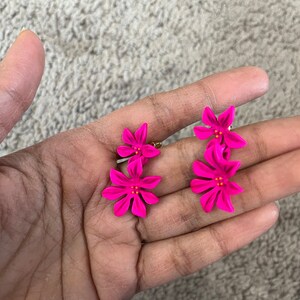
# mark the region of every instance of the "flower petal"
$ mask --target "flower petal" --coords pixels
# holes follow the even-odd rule
[[[128,164],[130,164],[134,161],[138,159],[140,159],[142,163],[142,167],[143,166],[147,163],[149,159],[145,157],[140,155],[141,154],[138,154],[133,156],[128,160]]]
[[[145,165],[147,163],[149,159],[144,157],[145,156],[141,156],[142,165]]]
[[[230,180],[227,184],[227,188],[228,194],[235,195],[240,193],[244,191],[245,190],[236,183],[234,182],[230,182]]]
[[[222,189],[217,198],[216,205],[219,209],[229,212],[234,212],[234,208],[231,202],[229,194],[228,194],[223,190]]]
[[[128,195],[114,204],[114,214],[119,217],[124,215],[128,210],[130,205],[130,201],[132,197],[131,195]]]
[[[134,160],[129,163],[128,164],[127,168],[128,172],[132,179],[133,178],[139,178],[142,174],[143,171],[142,162],[140,158]]]
[[[243,138],[236,133],[235,132],[227,131],[224,135],[224,139],[227,146],[231,148],[236,148],[234,149],[245,147],[247,143]]]
[[[210,126],[214,127],[215,126],[219,126],[218,120],[217,119],[210,107],[205,107],[205,109],[203,111],[202,118],[202,122],[207,125]]]
[[[140,184],[141,187],[147,189],[153,189],[160,183],[161,179],[161,177],[159,176],[147,176],[149,177],[145,177],[141,179]]]
[[[229,160],[231,155],[231,151],[229,147],[225,145],[224,148],[223,153],[223,157],[225,160]]]
[[[209,141],[206,147],[207,148],[211,147],[215,147],[219,148],[218,151],[219,151],[223,154],[221,155],[220,156],[220,157],[224,156],[224,151],[229,148],[226,144],[222,143],[222,139],[224,139],[220,136],[219,138],[214,138]],[[217,146],[215,145],[218,144]]]
[[[148,144],[143,146],[142,147],[142,155],[147,158],[152,158],[158,156],[160,154],[160,150],[157,149],[153,146]]]
[[[125,128],[122,135],[122,139],[124,142],[125,143],[131,145],[137,145],[137,144],[136,140],[134,136],[128,128]]]
[[[220,145],[219,143],[213,142],[215,143],[210,143],[209,147],[207,147],[204,153],[204,157],[207,162],[212,166],[217,169],[218,169],[221,167],[223,158],[223,149]]]
[[[111,169],[110,173],[110,177],[112,182],[113,183],[117,185],[126,186],[128,185],[129,179],[122,173],[121,172],[114,169]]]
[[[140,145],[142,145],[146,143],[147,135],[147,129],[148,125],[149,124],[145,123],[141,125],[136,131],[134,135],[135,137],[136,142]]]
[[[122,187],[119,187],[112,186],[105,188],[102,192],[102,197],[103,197],[109,200],[115,200],[120,197],[126,195],[126,188]]]
[[[225,160],[229,160],[230,159],[231,151],[229,147],[224,143],[221,143],[222,139],[223,138],[217,138],[219,139],[213,138],[215,139],[210,140],[207,145],[207,148],[212,146],[215,147],[215,143],[219,144],[220,148],[220,152],[222,153],[221,158],[223,157]]]
[[[196,136],[197,137],[201,140],[204,140],[210,137],[213,133],[213,129],[211,128],[209,128],[201,126],[195,126],[194,128],[194,132]]]
[[[215,185],[214,181],[212,180],[194,179],[191,182],[190,186],[192,191],[195,193],[202,193],[209,189],[214,187]]]
[[[218,120],[220,125],[225,128],[227,129],[233,122],[234,120],[235,108],[234,106],[230,106],[229,108],[219,115]]]
[[[211,211],[214,205],[217,200],[217,196],[219,192],[219,190],[218,188],[214,188],[203,195],[201,196],[200,201],[201,204],[204,211],[207,213]]]
[[[230,178],[231,177],[235,175],[240,166],[240,161],[224,161],[223,170],[225,171],[226,175],[226,177]]]
[[[146,217],[146,208],[139,195],[134,195],[134,200],[132,206],[132,213],[135,215],[143,218]]]
[[[151,192],[146,191],[142,190],[140,192],[144,200],[147,204],[155,204],[159,202],[159,198],[154,194]]]
[[[117,153],[122,157],[126,157],[131,155],[136,152],[135,151],[132,147],[127,146],[119,146],[117,149]]]
[[[202,162],[200,161],[194,161],[192,166],[193,170],[193,171],[196,175],[200,177],[208,178],[210,179],[215,177],[214,172],[211,168]]]

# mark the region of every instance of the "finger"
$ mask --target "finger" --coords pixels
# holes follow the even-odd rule
[[[31,103],[34,97],[42,76],[44,68],[44,52],[42,44],[38,37],[33,32],[27,30],[22,31],[7,53],[0,65],[0,104],[1,108],[0,113],[0,140],[1,142],[27,109]]]
[[[164,239],[197,230],[211,224],[251,210],[283,198],[300,191],[300,150],[298,149],[253,166],[238,172],[232,180],[244,188],[244,192],[231,198],[236,213],[232,214],[215,209],[208,214],[203,211],[199,201],[200,195],[195,194],[188,188],[161,198],[160,203],[152,207],[149,211],[147,218],[139,221],[138,228],[142,236],[145,241],[154,241]]]
[[[189,275],[240,248],[246,245],[266,231],[275,223],[278,217],[278,207],[274,204],[269,205],[230,219],[210,226],[195,232],[173,238],[144,245],[141,252],[138,266],[140,282],[140,289],[142,290],[162,284],[182,276]]]
[[[241,169],[279,155],[296,149],[300,147],[300,116],[290,118],[278,119],[258,123],[239,128],[236,130],[248,143],[246,147],[241,149],[234,149],[232,152],[231,160],[241,160]],[[171,193],[189,186],[191,180],[194,176],[192,169],[192,163],[196,160],[203,160],[203,155],[207,142],[200,141],[196,137],[184,139],[165,147],[161,148],[161,155],[151,161],[145,166],[144,171],[145,176],[150,175],[161,175],[163,179],[160,185],[156,188],[155,192],[159,195],[163,195]],[[125,172],[126,164],[120,167]],[[291,134],[286,133],[291,132]]]
[[[160,93],[156,95],[149,96],[133,104],[118,110],[94,123],[88,125],[106,144],[111,145],[111,150],[115,152],[117,146],[122,144],[121,137],[124,128],[126,127],[133,131],[137,129],[142,123],[146,122],[149,124],[148,133],[148,141],[161,141],[182,128],[199,120],[204,107],[208,105],[218,112],[231,105],[239,105],[263,95],[268,90],[268,76],[262,69],[255,67],[243,67],[212,75],[189,85],[167,92]]]

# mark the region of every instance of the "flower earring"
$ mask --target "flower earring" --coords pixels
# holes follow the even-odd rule
[[[150,190],[154,189],[161,181],[161,176],[152,176],[142,177],[143,171],[143,166],[147,163],[149,159],[153,158],[159,155],[161,151],[150,144],[146,144],[147,134],[147,123],[143,123],[141,127],[136,130],[134,134],[128,129],[126,127],[123,132],[122,139],[126,145],[119,146],[117,149],[117,153],[122,157],[130,157],[128,161],[127,169],[129,176],[124,175],[123,173],[117,170],[113,169],[110,172],[110,177],[111,181],[114,185],[104,189],[102,193],[103,197],[109,200],[118,200],[114,205],[114,214],[119,217],[123,215],[128,211],[131,204],[132,204],[131,211],[133,215],[144,218],[146,217],[146,208],[145,203],[151,205],[155,204],[159,202],[159,198],[153,193]],[[161,143],[157,143],[159,147]]]
[[[211,108],[207,107],[204,109],[202,117],[202,122],[210,127],[196,126],[194,128],[194,133],[200,140],[204,140],[211,137],[215,137],[208,143],[207,147],[209,147],[216,143],[220,144],[224,149],[223,153],[226,159],[229,159],[230,155],[230,149],[242,148],[246,145],[246,141],[240,136],[237,133],[230,131],[231,126],[234,120],[234,116],[235,110],[234,106],[231,106],[226,110],[218,116],[218,119],[214,114]]]
[[[145,123],[140,126],[133,135],[128,128],[125,128],[122,135],[122,140],[126,145],[119,146],[117,149],[117,153],[122,157],[127,157],[131,156],[129,163],[135,160],[140,158],[143,164],[147,163],[149,158],[153,158],[159,155],[160,151],[150,144],[146,144],[147,132],[147,127],[148,127],[147,123]]]
[[[215,205],[220,209],[229,212],[233,212],[234,208],[231,202],[231,196],[242,192],[243,190],[237,183],[230,181],[230,178],[235,175],[240,166],[240,161],[230,161],[231,149],[245,147],[246,141],[235,132],[230,131],[230,127],[233,122],[235,109],[232,105],[217,118],[209,107],[204,108],[202,119],[203,123],[210,127],[196,126],[194,129],[195,135],[202,140],[213,137],[209,142],[204,153],[204,158],[209,165],[205,164],[200,161],[193,162],[193,171],[199,178],[193,179],[190,184],[191,190],[195,193],[202,193],[200,200],[202,207],[205,212],[210,212]]]

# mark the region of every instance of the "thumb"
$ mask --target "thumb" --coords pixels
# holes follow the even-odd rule
[[[30,105],[36,93],[43,73],[45,56],[43,46],[38,37],[32,32],[28,30],[24,30],[19,35],[16,40],[8,51],[5,57],[0,64],[0,142],[3,140]]]

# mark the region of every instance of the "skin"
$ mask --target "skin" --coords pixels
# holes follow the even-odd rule
[[[101,191],[110,184],[109,171],[113,166],[125,171],[125,165],[116,166],[116,147],[122,143],[120,136],[125,126],[134,132],[144,121],[149,124],[149,141],[161,141],[182,128],[200,119],[203,108],[208,105],[218,113],[230,105],[238,106],[262,95],[268,90],[268,77],[264,71],[255,67],[244,67],[216,74],[179,89],[147,97],[83,127],[59,134],[33,146],[0,158],[0,299],[128,299],[138,292],[192,273],[246,245],[271,228],[278,218],[278,209],[273,201],[300,191],[300,117],[272,120],[246,126],[236,130],[249,142],[246,148],[233,151],[233,159],[241,160],[242,167],[233,180],[245,188],[245,192],[232,198],[236,213],[230,214],[215,209],[210,215],[203,212],[199,203],[199,195],[192,194],[188,186],[192,177],[191,164],[196,159],[202,159],[205,143],[193,138],[188,138],[162,148],[160,156],[150,161],[145,168],[145,175],[160,175],[164,179],[154,192],[160,197],[160,203],[148,208],[146,219],[138,219],[129,213],[119,219],[113,215],[113,202],[101,198]],[[0,65],[0,138],[3,139],[29,106],[39,85],[44,66],[44,52],[41,42],[35,34],[27,30],[21,33]]]

